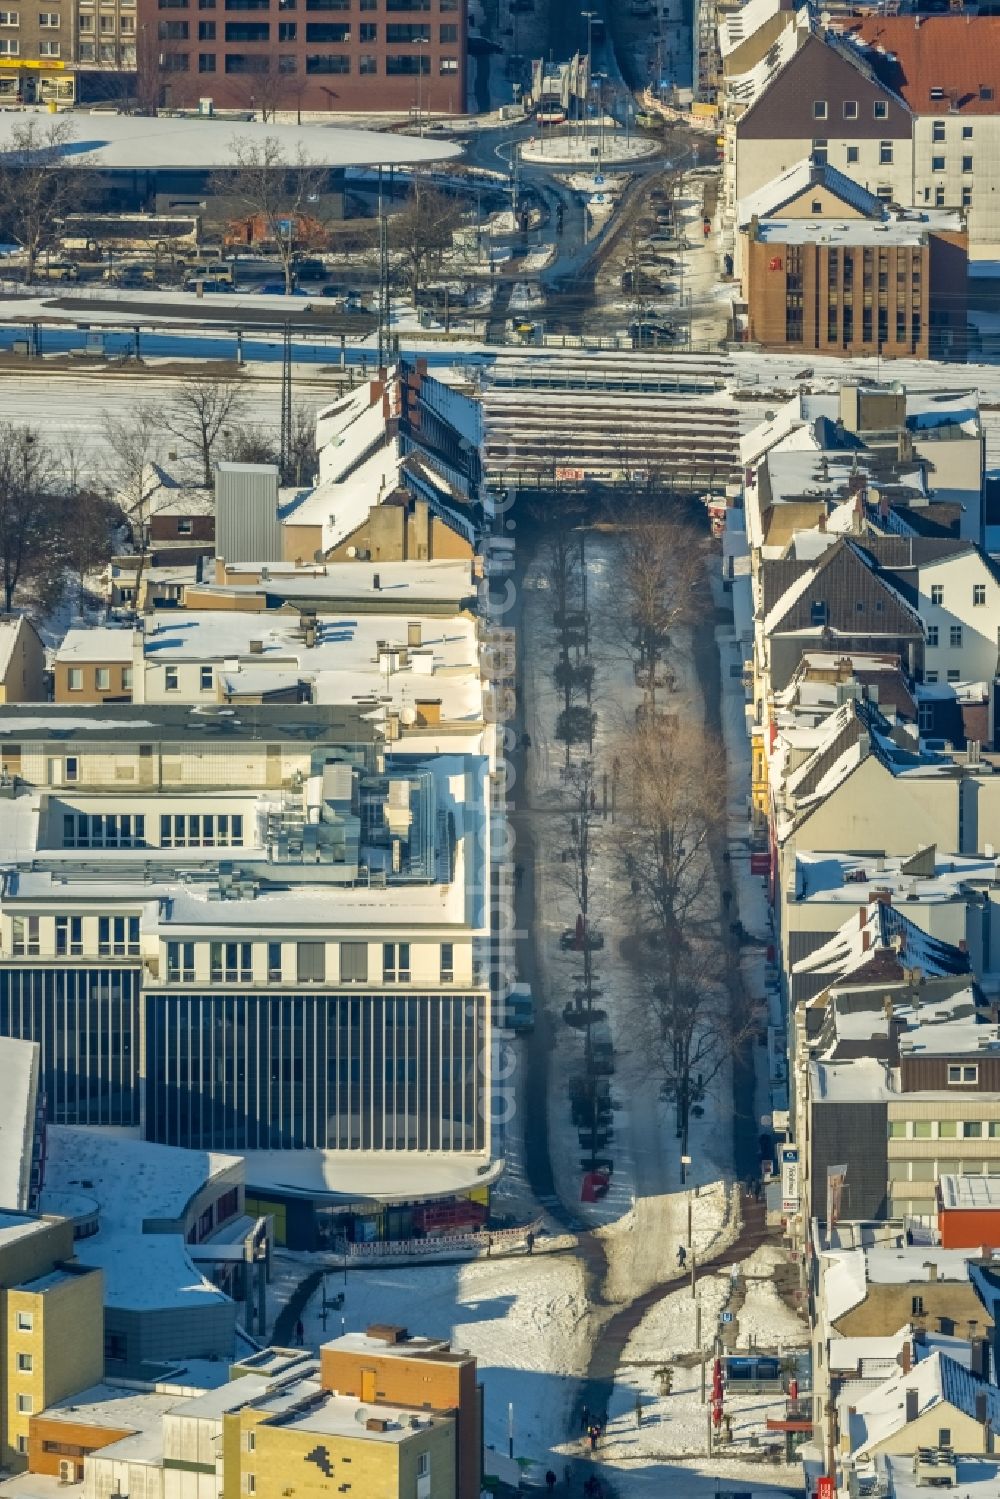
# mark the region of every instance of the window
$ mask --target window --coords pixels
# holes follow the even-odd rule
[[[888,1134],[890,1139],[903,1138],[907,1138],[907,1125],[906,1121],[900,1120],[889,1120]]]
[[[416,1472],[418,1478],[423,1477],[429,1477],[430,1473],[430,1454],[426,1452],[417,1455],[417,1467]]]
[[[825,626],[827,622],[827,602],[819,600],[812,600],[810,607],[810,616],[811,626]]]
[[[890,141],[880,141],[879,146],[879,163],[883,165],[893,164],[893,143]]]
[[[858,118],[858,105],[857,101],[850,101],[844,100],[842,107],[844,120],[854,120]]]
[[[359,41],[362,43],[373,43],[377,41],[377,36],[378,28],[376,23],[361,23],[359,27]]]
[[[282,944],[278,942],[268,942],[267,947],[267,976],[269,981],[278,982],[282,981]]]
[[[267,42],[270,37],[270,25],[266,22],[228,22],[225,27],[225,38],[227,42],[243,43],[248,42]],[[262,59],[252,59],[254,63],[260,62],[267,63],[267,58]],[[257,70],[262,72],[266,71],[266,66]]]
[[[160,21],[159,26],[159,39],[164,40],[187,40],[189,33],[189,22],[185,21]]]
[[[934,143],[940,143],[945,141],[945,122],[942,120],[937,120],[933,122],[932,131],[932,139]]]
[[[918,728],[920,732],[925,734],[933,730],[935,719],[934,708],[930,703],[920,702],[918,706]],[[927,673],[928,682],[932,678],[936,681],[937,673]]]
[[[939,584],[932,584],[930,591],[930,600],[933,605],[942,605],[944,593],[943,585]]]
[[[966,1139],[978,1139],[983,1137],[983,1126],[982,1121],[973,1120],[962,1122],[962,1137]]]
[[[100,956],[137,956],[139,952],[139,916],[100,917],[98,923],[98,950]]]
[[[954,1120],[941,1120],[938,1124],[938,1138],[945,1139],[957,1138],[957,1122]],[[953,1081],[949,1076],[949,1082]],[[955,1081],[960,1081],[960,1079],[955,1079]]]
[[[848,164],[855,164],[859,162],[859,147],[848,145],[846,148],[846,159]]]
[[[812,141],[811,159],[815,165],[826,165],[828,160],[828,141],[825,139],[817,138]]]
[[[160,814],[160,846],[166,848],[243,846],[243,814]]]
[[[359,60],[359,73],[362,75],[372,75],[377,74],[378,69],[376,56],[369,54],[362,54]]]
[[[963,643],[963,629],[961,625],[953,625],[949,627],[949,646],[952,648],[961,648]]]
[[[249,1430],[246,1435],[246,1447],[248,1451],[254,1451],[256,1446],[254,1430]]]
[[[203,73],[216,72],[216,56],[213,52],[212,54],[199,54],[199,72]]]
[[[311,941],[297,943],[297,978],[299,982],[326,982],[326,943]]]
[[[178,678],[178,667],[166,667],[164,680],[165,690],[170,691],[178,690],[179,683]]]
[[[248,942],[211,942],[210,947],[210,973],[213,982],[248,983],[252,981],[252,944]]]
[[[984,102],[991,102],[994,97],[994,90],[992,86],[980,86],[979,93],[980,100]]]
[[[949,668],[946,674],[947,682],[951,684],[958,683],[961,679],[961,671],[957,668]]]
[[[345,983],[353,982],[368,983],[368,947],[366,943],[358,942],[341,942],[340,947],[340,982]]]
[[[410,981],[410,943],[383,943],[383,980],[388,983],[405,983]]]
[[[817,100],[813,102],[813,118],[819,120],[826,120],[828,113],[827,100]]]
[[[915,1120],[913,1123],[913,1137],[916,1139],[928,1139],[932,1137],[932,1120]]]
[[[33,1313],[29,1311],[18,1311],[16,1314],[16,1330],[19,1332],[25,1332],[29,1333],[33,1331]]]
[[[248,1494],[254,1494],[256,1490],[255,1474],[247,1473],[244,1478],[245,1485],[245,1489]]]
[[[935,625],[926,627],[926,645],[931,648],[936,648],[939,643],[939,627]]]
[[[442,43],[456,43],[458,40],[458,28],[456,24],[452,23],[448,23],[439,25],[439,41]]]
[[[963,207],[967,208],[971,206],[972,202],[972,187],[968,185],[964,185],[961,191],[961,203]]]
[[[964,155],[962,158],[962,170],[963,174],[972,173],[973,169],[973,157],[970,155]]]
[[[62,846],[66,848],[124,848],[145,847],[145,814],[95,813],[64,813]]]
[[[932,170],[935,172],[944,172],[946,169],[946,158],[941,155],[936,155],[932,157]]]
[[[318,22],[306,24],[306,42],[321,43],[348,44],[351,38],[351,28],[349,24],[341,23],[327,23]]]
[[[171,982],[192,982],[195,977],[195,945],[191,941],[168,941],[167,946],[167,979]]]
[[[948,1064],[947,1079],[949,1085],[962,1084],[976,1084],[978,1080],[978,1064]],[[954,1124],[954,1121],[941,1121],[942,1131],[946,1123]]]
[[[918,1316],[922,1316],[924,1311],[924,1304],[922,1296],[918,1295],[914,1295],[911,1299],[911,1315]]]
[[[212,666],[202,666],[200,669],[200,686],[201,690],[211,690],[214,686],[214,672]]]
[[[320,55],[315,54],[306,56],[306,74],[345,75],[350,73],[350,57],[345,54],[332,54]]]
[[[7,27],[15,27],[19,26],[19,13],[8,10],[2,10],[0,13],[0,26]]]
[[[22,917],[14,916],[12,920],[12,948],[14,955],[27,956],[38,956],[40,952],[39,918],[35,916]]]
[[[55,948],[56,956],[81,956],[83,951],[82,932],[82,917],[75,917],[57,916],[55,923]]]
[[[79,31],[84,32],[92,32],[94,28],[94,19],[92,15],[88,15],[81,13],[78,18]],[[1,20],[0,24],[3,24]]]
[[[39,57],[59,57],[61,50],[60,43],[51,41],[46,41],[40,40],[38,44]]]
[[[962,140],[969,140],[973,139],[973,127],[970,123],[962,126]]]
[[[56,12],[40,12],[38,19],[40,28],[59,28],[60,24],[60,15]]]
[[[811,204],[811,212],[814,214],[821,214],[823,210],[823,203],[819,200],[813,200]]]
[[[31,1372],[33,1367],[33,1356],[29,1353],[18,1353],[17,1358],[17,1368],[19,1372]]]
[[[430,41],[430,25],[423,23],[388,23],[386,27],[386,41],[391,44],[413,44]]]
[[[28,1450],[28,1437],[24,1434],[18,1434],[16,1438],[16,1450],[21,1455],[27,1454]]]
[[[70,668],[68,671],[68,691],[82,691],[83,687],[83,672],[81,668]]]
[[[945,190],[943,186],[938,186],[935,190],[934,199],[934,203],[936,207],[945,207]]]
[[[450,943],[442,943],[440,951],[440,980],[444,983],[451,983],[454,978],[454,945]]]
[[[15,56],[19,55],[19,43],[17,39],[0,38],[0,56]]]
[[[33,1399],[31,1394],[23,1393],[19,1393],[16,1400],[17,1410],[19,1414],[31,1414],[33,1409]]]
[[[939,1428],[938,1443],[938,1447],[950,1447],[952,1438],[950,1428]]]
[[[216,39],[216,23],[214,19],[207,21],[200,21],[198,28],[198,37],[199,41],[210,40]]]
[[[386,74],[390,76],[407,75],[426,75],[430,73],[430,61],[428,57],[422,54],[418,56],[409,54],[393,54],[386,57]]]
[[[278,41],[287,43],[296,41],[297,25],[295,22],[278,22]]]
[[[96,667],[95,677],[97,690],[110,690],[111,684],[111,675],[110,668],[106,667]]]
[[[885,100],[875,100],[873,106],[873,118],[876,120],[886,120],[888,117],[888,102]]]
[[[972,592],[972,601],[974,606],[984,606],[986,603],[986,588],[985,584],[974,584]]]

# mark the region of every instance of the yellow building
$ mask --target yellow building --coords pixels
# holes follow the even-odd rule
[[[448,1415],[363,1404],[353,1397],[334,1395],[309,1381],[278,1391],[224,1418],[224,1499],[241,1499],[247,1495],[272,1496],[293,1490],[297,1499],[326,1499],[345,1485],[365,1499],[456,1499],[456,1422]]]
[[[48,1219],[26,1214],[0,1213],[0,1326],[4,1335],[0,1360],[4,1390],[0,1405],[0,1464],[16,1471],[26,1467],[30,1418],[50,1404],[99,1380],[103,1372],[103,1273],[75,1262],[72,1222],[62,1219]]]

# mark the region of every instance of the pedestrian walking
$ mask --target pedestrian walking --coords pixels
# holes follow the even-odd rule
[[[487,1258],[490,1258],[492,1253],[493,1241],[492,1235],[488,1235],[487,1242]]]
[[[686,1257],[687,1253],[686,1249],[683,1245],[679,1245],[677,1251],[677,1263],[679,1268],[684,1269],[686,1265]]]
[[[545,1475],[545,1484],[550,1494],[554,1490],[557,1482],[557,1475],[552,1469],[548,1469]]]
[[[535,1238],[534,1232],[529,1230],[526,1236],[526,1245],[527,1253],[530,1257],[533,1253]]]
[[[301,1318],[297,1321],[295,1331],[297,1346],[304,1346],[304,1333],[305,1331],[303,1322]]]
[[[600,1435],[600,1428],[596,1421],[591,1423],[588,1429],[588,1435],[590,1446],[590,1451],[593,1452],[596,1448],[598,1439]]]
[[[637,1397],[635,1404],[635,1408],[636,1424],[637,1428],[641,1428],[643,1411],[640,1397]]]

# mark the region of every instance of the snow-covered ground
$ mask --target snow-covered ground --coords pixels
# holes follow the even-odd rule
[[[721,1314],[728,1308],[734,1291],[733,1273],[728,1270],[698,1280],[696,1300],[686,1287],[668,1296],[647,1313],[626,1344],[611,1404],[607,1434],[600,1450],[616,1484],[623,1469],[629,1474],[624,1492],[631,1494],[634,1475],[642,1472],[652,1485],[654,1474],[664,1475],[664,1460],[684,1460],[699,1459],[708,1464],[707,1441],[715,1339],[722,1329]],[[733,1270],[745,1278],[746,1298],[736,1315],[738,1349],[756,1346],[764,1350],[786,1353],[807,1346],[807,1324],[783,1304],[770,1278],[782,1252],[766,1245]],[[713,1444],[712,1470],[722,1484],[752,1457],[759,1446],[780,1445],[780,1439],[766,1433],[766,1419],[784,1415],[784,1397],[771,1395],[730,1395],[727,1390],[723,1408],[730,1421],[731,1441]],[[658,1370],[668,1365],[673,1375],[671,1394],[661,1395]],[[705,1363],[706,1400],[702,1400],[702,1359]],[[637,1401],[641,1411],[641,1426],[637,1421]]]
[[[315,1348],[342,1331],[359,1331],[373,1323],[399,1323],[415,1333],[446,1338],[475,1355],[485,1391],[485,1441],[506,1451],[508,1404],[514,1404],[515,1454],[541,1462],[570,1435],[570,1412],[587,1359],[589,1306],[586,1298],[582,1263],[571,1253],[538,1253],[507,1259],[485,1259],[463,1266],[409,1266],[349,1271],[346,1287],[340,1271],[328,1274],[327,1297],[345,1292],[344,1311],[328,1311],[326,1330],[322,1325],[322,1290],[316,1292],[303,1315],[306,1345]],[[269,1294],[272,1317],[318,1261],[313,1257],[278,1253]]]

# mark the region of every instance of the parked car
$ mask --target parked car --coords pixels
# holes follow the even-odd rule
[[[603,950],[605,941],[603,934],[598,930],[592,927],[585,932],[585,941],[578,939],[576,929],[568,926],[561,934],[559,941],[560,948],[564,951],[583,951],[585,947],[591,951]]]
[[[321,280],[327,275],[326,267],[320,259],[313,257],[306,257],[293,260],[293,269],[296,277],[302,280]]]
[[[75,264],[66,261],[48,260],[44,259],[36,262],[34,273],[36,280],[69,281],[77,281],[79,277],[79,269]]]

